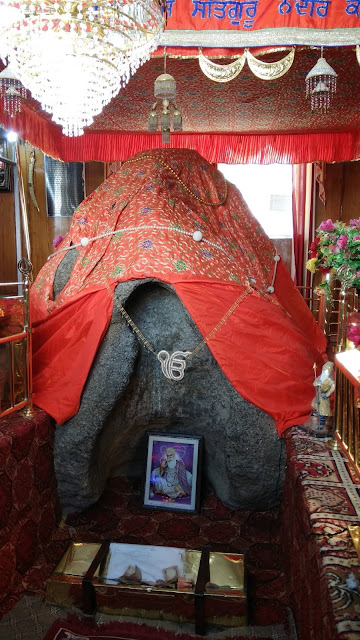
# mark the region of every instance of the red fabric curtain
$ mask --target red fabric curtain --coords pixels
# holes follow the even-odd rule
[[[196,150],[211,163],[244,164],[248,163],[259,164],[282,163],[291,164],[315,162],[320,159],[325,162],[344,162],[360,158],[360,130],[350,132],[331,132],[292,134],[259,134],[187,133],[172,133],[169,148],[184,148]],[[122,162],[138,152],[161,147],[161,134],[139,133],[128,133],[100,130],[96,132],[88,132],[78,137],[70,137],[62,136],[59,126],[24,105],[21,114],[12,118],[2,113],[0,103],[0,121],[6,129],[15,130],[21,139],[40,149],[46,154],[66,162],[81,161]]]
[[[293,188],[292,192],[293,212],[293,249],[294,259],[293,278],[295,283],[298,287],[302,287],[301,291],[305,297],[311,286],[311,274],[306,268],[305,264],[308,257],[309,246],[313,236],[314,214],[313,208],[314,178],[314,166],[310,163],[293,165]]]

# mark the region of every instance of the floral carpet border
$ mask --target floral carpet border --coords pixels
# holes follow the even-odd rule
[[[329,449],[327,441],[312,437],[301,429],[293,428],[286,435],[288,467],[285,486],[284,509],[289,528],[284,534],[288,557],[292,596],[295,602],[295,613],[300,639],[313,640],[351,639],[360,638],[360,562],[349,531],[348,525],[360,525],[360,479],[342,451]]]
[[[204,638],[195,634],[180,633],[164,629],[159,626],[151,626],[144,624],[139,624],[124,622],[114,622],[101,624],[97,624],[92,621],[81,620],[76,616],[70,616],[66,621],[62,620],[56,621],[47,632],[43,640],[93,640],[93,638],[97,640],[194,640]],[[251,640],[274,640],[273,636],[259,637],[251,635]],[[249,636],[247,634],[243,636],[236,635],[237,640],[248,640]],[[230,640],[234,638],[229,629],[229,636],[221,638],[223,640]]]

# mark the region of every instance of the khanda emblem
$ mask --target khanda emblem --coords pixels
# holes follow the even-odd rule
[[[157,355],[158,360],[160,361],[161,365],[162,372],[166,378],[176,381],[183,379],[186,365],[186,357],[192,353],[189,351],[184,352],[180,351],[176,351],[171,355],[165,350],[161,350]]]

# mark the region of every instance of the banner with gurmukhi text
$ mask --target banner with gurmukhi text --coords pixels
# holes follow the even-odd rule
[[[186,41],[195,40],[193,32],[209,32],[207,46],[218,46],[221,42],[212,43],[209,34],[226,31],[241,38],[241,42],[244,43],[244,35],[258,32],[267,38],[267,44],[318,44],[349,45],[358,43],[360,27],[360,0],[167,0],[167,11],[168,17],[164,40],[171,35],[172,31],[181,31]],[[280,37],[283,42],[277,41]]]

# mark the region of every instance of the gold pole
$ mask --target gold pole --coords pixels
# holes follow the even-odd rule
[[[25,310],[25,318],[26,342],[26,394],[27,406],[20,412],[26,417],[31,417],[38,411],[33,407],[32,392],[32,331],[31,324],[30,301],[31,274],[32,270],[32,263],[24,258],[18,263],[18,268],[24,276],[23,291]]]
[[[327,330],[326,326],[327,322],[327,312],[326,295],[324,291],[322,291],[321,294],[318,294],[319,300],[319,305],[318,312],[317,323],[322,332],[327,336]]]
[[[15,144],[16,166],[18,174],[19,189],[19,193],[21,205],[22,219],[27,259],[31,265],[31,250],[29,230],[28,215],[26,202],[24,185],[21,167],[21,163],[19,151],[19,144],[17,141]]]
[[[340,291],[339,309],[338,316],[338,330],[337,339],[336,354],[344,350],[346,346],[346,331],[347,309],[347,290],[343,286]]]
[[[334,418],[335,416],[335,430],[331,440],[327,443],[327,447],[332,450],[339,450],[342,448],[340,442],[343,442],[344,429],[347,425],[343,419],[347,419],[347,413],[346,402],[347,398],[345,394],[346,390],[345,381],[345,377],[337,367],[336,374],[335,401]],[[338,315],[338,320],[337,343],[335,352],[338,353],[344,350],[346,343],[346,329],[347,307],[347,292],[346,288],[342,286],[340,292]]]
[[[330,326],[331,304],[329,300],[328,291],[329,290],[332,298],[333,296],[334,280],[331,274],[326,274],[325,279],[327,283],[327,290],[315,288],[316,293],[319,298],[319,303],[317,323],[324,334],[329,338],[330,330]]]
[[[359,408],[359,387],[357,390],[353,389],[353,396],[354,418],[354,432],[355,430],[354,445],[355,449],[354,454],[354,458],[356,467],[360,472],[359,457],[359,442],[360,418],[359,413],[360,415]]]

